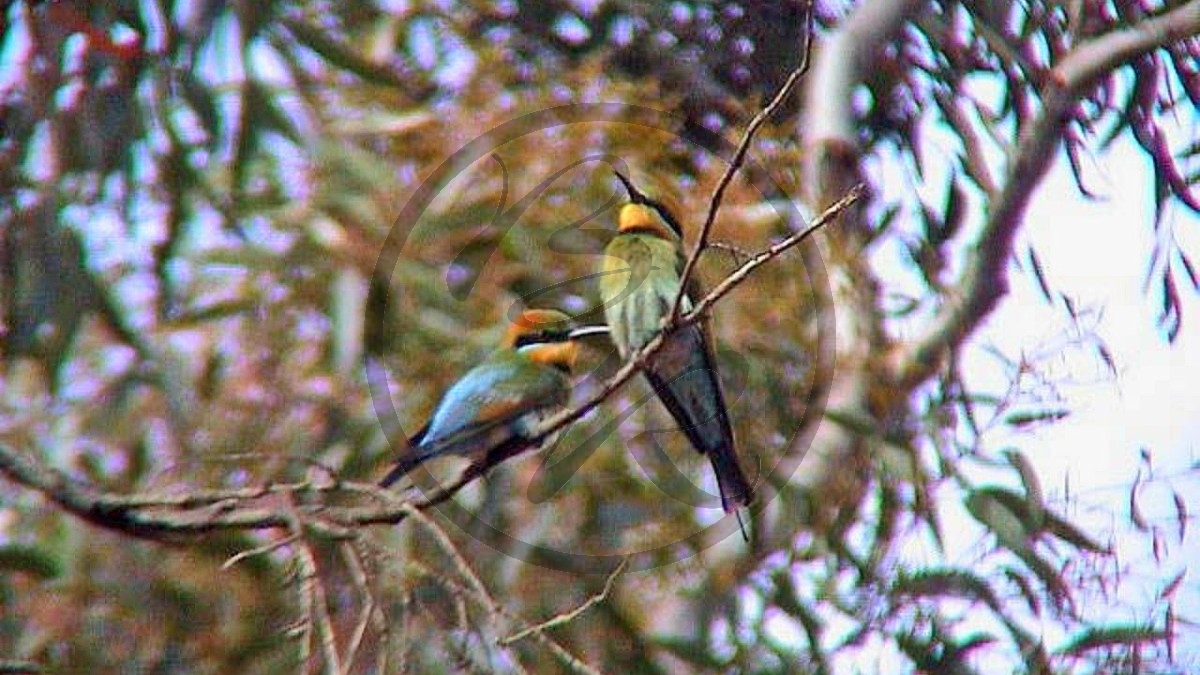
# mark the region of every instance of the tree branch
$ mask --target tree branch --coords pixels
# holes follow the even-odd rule
[[[960,292],[950,297],[929,330],[907,350],[900,353],[897,380],[903,388],[913,388],[939,371],[946,357],[965,341],[993,310],[1008,291],[1007,268],[1016,234],[1020,227],[1033,192],[1058,157],[1056,149],[1074,106],[1103,75],[1139,56],[1187,36],[1200,33],[1200,0],[1194,1],[1129,28],[1114,31],[1085,42],[1065,57],[1051,73],[1041,115],[1028,125],[1020,140],[1002,188],[990,206],[991,212],[978,241],[972,249],[975,253],[965,273]]]
[[[674,321],[678,316],[692,276],[699,259],[707,247],[713,226],[725,193],[733,178],[743,165],[750,146],[759,129],[783,104],[792,93],[802,77],[808,72],[811,61],[811,51],[813,28],[813,1],[807,3],[807,24],[801,62],[789,75],[770,102],[751,119],[726,170],[715,187],[709,201],[709,208],[693,248],[680,275],[680,288],[667,319]]]
[[[626,570],[630,558],[626,555],[607,578],[601,591],[587,599],[584,603],[573,609],[556,615],[545,621],[528,627],[512,635],[501,639],[497,642],[503,646],[507,646],[535,634],[539,634],[549,629],[569,623],[596,605],[605,601],[611,592],[616,580]]]
[[[807,146],[811,149],[806,158],[809,164],[804,173],[810,182],[809,202],[819,206],[819,196],[826,192],[825,172],[818,169],[825,163],[829,151],[855,147],[857,143],[856,117],[852,107],[854,88],[866,79],[865,69],[878,49],[889,41],[909,17],[919,11],[924,4],[919,0],[876,0],[859,5],[834,33],[820,51],[815,61],[810,91],[819,93],[807,101],[808,110],[801,134],[807,136]]]
[[[354,493],[368,495],[383,504],[375,507],[328,507],[320,505],[296,508],[295,513],[305,516],[304,526],[329,538],[342,539],[353,537],[353,529],[364,525],[398,523],[415,510],[425,510],[445,501],[493,466],[480,461],[467,468],[455,482],[418,501],[401,500],[389,491],[370,484],[336,481],[323,485],[308,482],[275,484],[227,490],[209,490],[183,495],[116,495],[104,493],[69,478],[63,473],[30,460],[9,445],[0,443],[0,474],[41,494],[64,510],[94,525],[154,541],[169,541],[224,530],[296,529],[292,511],[250,506],[246,503],[278,495],[287,500],[300,493]],[[861,198],[861,187],[855,189],[811,222],[810,227],[756,254],[705,295],[692,310],[678,319],[677,327],[685,327],[699,321],[714,304],[741,284],[756,270],[807,239]],[[576,409],[564,411],[544,421],[530,446],[583,417],[630,379],[665,343],[661,331],[610,379],[603,389]]]
[[[691,325],[701,320],[713,304],[729,293],[742,283],[757,269],[808,239],[824,226],[837,218],[861,198],[863,186],[859,185],[850,190],[844,197],[832,205],[811,222],[808,228],[781,241],[758,253],[731,273],[710,291],[687,313],[674,322],[671,330],[677,330]],[[665,332],[661,331],[642,348],[630,356],[629,360],[617,371],[603,388],[578,408],[561,412],[543,421],[533,439],[535,444],[581,418],[610,396],[637,373],[665,344]]]
[[[375,623],[378,630],[383,622],[378,619],[378,602],[375,597],[364,565],[360,555],[353,542],[343,542],[339,548],[353,584],[362,597],[362,610],[358,621],[346,647],[344,670],[348,673],[353,672],[353,667],[370,624]]]
[[[423,527],[433,538],[439,547],[452,561],[456,570],[478,602],[485,608],[494,624],[499,624],[503,620],[514,621],[512,614],[491,595],[486,586],[464,558],[447,533],[422,512],[410,506],[406,510],[407,514]],[[570,669],[584,675],[599,675],[598,671],[572,654],[556,641],[542,631],[534,630],[533,635]],[[510,644],[498,639],[497,644],[507,648]],[[514,655],[514,664],[523,671],[523,667]]]
[[[290,536],[297,541],[294,556],[299,584],[300,600],[304,615],[302,621],[304,637],[301,650],[302,655],[311,653],[310,641],[314,634],[321,647],[324,664],[323,672],[333,675],[342,675],[343,672],[336,646],[336,640],[324,585],[320,578],[316,557],[303,536],[304,526],[293,501],[289,495],[286,517],[289,521]]]

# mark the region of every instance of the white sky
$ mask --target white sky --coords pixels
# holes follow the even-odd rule
[[[1157,596],[1162,587],[1190,562],[1200,560],[1200,539],[1190,526],[1180,542],[1173,494],[1178,492],[1191,512],[1200,511],[1200,467],[1200,434],[1200,395],[1189,395],[1200,377],[1200,303],[1182,269],[1175,279],[1183,302],[1183,328],[1172,346],[1156,323],[1162,300],[1157,271],[1146,286],[1148,266],[1157,237],[1174,241],[1200,265],[1200,217],[1181,208],[1170,207],[1157,233],[1153,226],[1153,177],[1148,160],[1129,138],[1123,138],[1083,167],[1087,187],[1101,199],[1082,198],[1062,154],[1035,193],[1009,267],[1010,293],[966,348],[962,366],[970,392],[1003,395],[1013,382],[1011,364],[1024,360],[1031,366],[1013,410],[1064,409],[1071,414],[1059,422],[1017,431],[999,421],[982,439],[991,456],[1006,448],[1017,448],[1034,465],[1049,507],[1076,523],[1101,544],[1114,544],[1118,555],[1099,570],[1109,584],[1107,597],[1087,596],[1081,610],[1090,621],[1163,626],[1165,609]],[[886,203],[910,203],[914,192],[933,205],[942,205],[950,167],[955,166],[956,142],[934,123],[925,125],[924,180],[890,156],[881,156],[871,163]],[[987,536],[962,506],[963,492],[954,487],[938,490],[947,564],[974,566],[987,548]],[[895,294],[922,294],[900,245],[912,236],[902,232],[879,247],[871,260]],[[894,672],[902,661],[879,645],[841,652],[834,672]],[[1174,597],[1176,617],[1200,622],[1200,570],[1192,571]],[[1185,672],[1200,665],[1200,631],[1177,623],[1176,664]],[[1032,244],[1052,293],[1069,296],[1079,318],[1074,321],[1060,300],[1051,306],[1043,296],[1027,258]],[[1157,529],[1160,561],[1154,559],[1150,534],[1137,532],[1130,518],[1130,490],[1141,470],[1138,506],[1146,522]],[[1030,628],[1053,650],[1069,638],[1052,620]],[[917,538],[903,548],[906,562],[918,564],[941,559]],[[1014,473],[972,469],[967,472],[979,487],[994,477],[1017,489]],[[924,309],[897,323],[898,335],[914,334],[929,316]],[[976,226],[984,205],[972,194],[967,205]],[[1096,346],[1103,343],[1113,359],[1116,374],[1104,363]],[[999,672],[983,651],[982,673]],[[1002,635],[1004,629],[982,623],[973,628]],[[975,569],[985,576],[996,568],[992,560]],[[1149,467],[1141,460],[1143,447],[1151,453]],[[1091,561],[1071,560],[1079,571]],[[980,616],[967,605],[963,617]],[[998,152],[992,166],[1004,165]]]
[[[1035,465],[1049,501],[1103,541],[1115,540],[1124,576],[1108,609],[1113,618],[1150,619],[1161,627],[1164,613],[1148,611],[1162,585],[1190,562],[1200,561],[1200,539],[1191,525],[1180,543],[1172,490],[1181,494],[1191,512],[1200,510],[1200,472],[1191,469],[1200,459],[1200,346],[1200,303],[1185,274],[1177,278],[1183,305],[1183,328],[1172,346],[1156,323],[1161,301],[1157,279],[1146,290],[1147,266],[1157,236],[1153,229],[1153,179],[1147,160],[1131,142],[1124,139],[1087,169],[1088,187],[1105,198],[1093,202],[1080,197],[1065,161],[1061,159],[1036,193],[1015,253],[1019,260],[1033,244],[1051,290],[1066,293],[1086,316],[1080,322],[1108,347],[1118,372],[1114,376],[1090,346],[1061,350],[1073,323],[1064,308],[1048,306],[1027,263],[1024,271],[1011,271],[1012,292],[974,341],[975,345],[992,344],[1013,360],[1025,354],[1056,388],[1073,414],[1061,422],[993,439],[996,449],[1010,444],[1020,448]],[[1146,521],[1162,531],[1163,563],[1155,563],[1146,535],[1136,536],[1130,520],[1130,489],[1140,468],[1144,480],[1151,469],[1155,478],[1139,490],[1139,508]],[[1161,226],[1186,250],[1200,257],[1200,218],[1182,208],[1171,208]],[[1200,570],[1193,570],[1175,597],[1177,616],[1200,621],[1200,585],[1194,581]],[[1178,625],[1177,655],[1184,664],[1200,665],[1200,632]],[[977,347],[965,365],[972,375],[995,367],[997,359]],[[1140,449],[1150,451],[1151,467],[1143,464]]]

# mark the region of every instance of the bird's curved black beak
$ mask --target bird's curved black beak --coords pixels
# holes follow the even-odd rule
[[[646,203],[648,201],[647,197],[638,191],[629,178],[624,175],[615,169],[612,170],[616,176],[622,183],[629,194],[631,202],[639,204]]]

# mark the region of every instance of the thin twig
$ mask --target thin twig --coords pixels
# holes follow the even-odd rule
[[[488,470],[491,465],[474,463],[454,483],[411,505],[373,484],[342,482],[327,487],[308,483],[277,484],[226,491],[207,491],[198,495],[114,495],[97,491],[35,461],[31,461],[11,447],[0,442],[0,473],[47,496],[64,510],[99,526],[156,541],[223,530],[253,530],[279,528],[296,532],[290,516],[271,508],[244,508],[240,503],[272,494],[290,496],[304,491],[321,494],[343,491],[362,493],[384,504],[379,507],[310,507],[306,513],[323,513],[322,518],[309,518],[305,524],[313,531],[333,539],[353,538],[355,527],[371,524],[396,523],[407,517],[406,507],[422,511],[445,501]],[[676,322],[676,328],[695,324],[713,304],[737,287],[755,270],[800,243],[841,214],[844,209],[858,200],[862,186],[855,188],[815,219],[807,229],[762,251],[735,270]],[[561,412],[545,421],[529,444],[533,448],[546,437],[585,416],[629,380],[666,343],[661,331],[616,372],[601,390],[576,409]],[[176,513],[154,513],[147,510],[158,508],[187,509]]]
[[[534,634],[569,623],[598,604],[605,601],[611,592],[617,578],[624,572],[628,565],[630,557],[626,555],[607,578],[601,591],[589,598],[583,603],[574,609],[558,615],[538,624],[530,626],[508,637],[499,639],[498,644],[508,646]]]
[[[300,666],[300,672],[306,672],[308,665],[312,658],[312,649],[314,628],[313,613],[313,595],[305,591],[305,581],[301,564],[298,553],[292,560],[297,583],[300,587],[299,598],[301,618],[285,631],[297,636],[299,644],[298,662]]]
[[[491,595],[482,581],[470,567],[444,529],[439,526],[428,516],[411,504],[405,503],[402,510],[411,517],[431,535],[442,550],[452,561],[458,574],[470,584],[471,589],[479,598],[491,613],[500,615],[499,605]]]
[[[583,675],[602,675],[598,670],[573,655],[547,634],[535,631],[532,635],[537,640],[573,671]],[[421,565],[421,572],[456,592],[454,596],[458,598],[469,595],[473,592],[461,582],[447,577]],[[502,605],[497,605],[496,610],[503,617],[514,624],[521,621]]]
[[[733,244],[728,242],[714,241],[709,243],[708,248],[715,250],[723,251],[730,254],[733,259],[735,264],[741,264],[753,257],[752,253]]]
[[[793,70],[770,102],[754,116],[748,125],[725,172],[715,187],[709,201],[709,209],[694,246],[686,262],[680,277],[680,288],[667,319],[668,323],[677,320],[695,267],[708,244],[708,240],[725,193],[735,175],[743,165],[750,146],[759,130],[766,122],[783,104],[809,69],[812,43],[814,3],[810,0],[807,4],[807,24],[805,32],[805,41],[800,65]]]
[[[713,304],[729,293],[742,283],[757,269],[806,240],[861,198],[863,188],[861,184],[854,187],[811,222],[810,226],[803,231],[779,242],[760,252],[729,275],[704,296],[694,307],[675,322],[674,329],[684,328],[699,321]],[[611,378],[602,389],[577,408],[560,412],[547,419],[533,436],[532,446],[586,415],[597,405],[605,400],[642,368],[665,343],[665,334],[660,330],[653,339],[633,354],[630,358]]]
[[[248,558],[269,553],[286,546],[300,539],[299,535],[294,534],[290,534],[283,538],[254,548],[239,552],[226,560],[220,567],[221,571],[227,571],[239,562]]]
[[[368,576],[358,552],[355,548],[353,542],[343,542],[339,548],[354,585],[361,593],[363,606],[361,615],[345,651],[345,672],[352,672],[353,666],[369,625],[376,612],[377,605],[374,595],[371,590]]]
[[[859,200],[864,192],[864,184],[856,184],[845,195],[815,218],[808,228],[769,247],[741,266],[718,284],[706,295],[695,306],[680,322],[684,326],[698,321],[711,306],[746,280],[754,271],[790,249],[805,241],[823,227],[837,218],[843,212]]]
[[[412,600],[409,592],[401,591],[397,593],[401,618],[396,621],[385,612],[386,605],[380,598],[391,598],[390,589],[381,589],[379,585],[381,559],[399,555],[394,547],[382,545],[374,538],[358,537],[348,542],[354,554],[352,561],[348,561],[353,579],[363,590],[364,596],[369,599],[374,608],[370,617],[377,634],[378,647],[376,651],[376,672],[384,673],[397,672],[407,672],[404,646],[400,646],[398,663],[395,669],[387,668],[393,649],[393,631],[405,637],[410,633],[407,623],[412,617],[408,610]]]
[[[491,594],[483,582],[474,571],[445,531],[428,516],[410,504],[405,504],[405,512],[429,533],[446,556],[450,558],[457,573],[468,585],[471,592],[488,613],[490,622],[493,626],[497,625],[506,617],[506,612]],[[523,672],[523,667],[515,657],[513,664]]]
[[[303,526],[293,501],[289,499],[289,511],[287,516],[291,524],[292,534],[300,540],[300,545],[296,547],[296,555],[295,559],[298,569],[302,605],[305,609],[306,634],[310,639],[315,625],[318,641],[321,646],[325,665],[324,672],[339,675],[344,672],[341,668],[325,591],[319,577],[319,571],[315,556],[306,542],[302,540]],[[305,639],[304,644],[308,644],[311,640]],[[301,653],[308,652],[306,647]]]
[[[1014,243],[1033,193],[1058,156],[1055,151],[1074,106],[1098,80],[1122,64],[1200,30],[1200,2],[1189,2],[1126,28],[1117,29],[1086,41],[1057,61],[1050,72],[1040,114],[1026,124],[997,191],[989,203],[988,216],[976,243],[972,244],[973,254],[954,295],[949,297],[923,335],[916,337],[895,360],[894,386],[907,390],[917,387],[945,367],[949,357],[984,321],[1008,292],[1008,267]]]

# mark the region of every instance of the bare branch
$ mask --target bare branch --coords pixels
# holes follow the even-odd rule
[[[370,583],[362,561],[352,542],[343,542],[339,548],[353,584],[359,591],[363,599],[361,615],[345,651],[345,672],[352,672],[354,663],[368,628],[376,614],[377,604],[375,597],[370,587]]]
[[[577,658],[549,636],[543,632],[535,632],[531,635],[550,650],[556,657],[573,671],[585,675],[600,675],[600,671]],[[471,590],[456,580],[450,579],[427,568],[422,568],[423,573],[435,578],[441,583],[465,596],[471,595]],[[518,620],[501,605],[497,605],[496,608],[499,614],[515,624]]]
[[[816,169],[826,163],[828,152],[855,147],[857,143],[856,116],[853,109],[853,92],[856,86],[865,79],[871,58],[904,24],[905,20],[921,10],[925,4],[919,0],[877,0],[860,4],[846,19],[819,52],[815,61],[810,91],[820,93],[807,101],[808,110],[801,131],[807,138],[806,144],[810,149],[806,157],[809,164],[804,173],[809,183],[810,203],[817,204],[826,187],[822,185],[825,178],[824,172]]]
[[[6,444],[0,443],[0,473],[17,483],[38,491],[66,511],[99,526],[150,539],[162,539],[169,533],[188,529],[188,525],[178,522],[165,523],[154,518],[146,519],[133,508],[107,503],[108,496],[82,484],[75,482],[62,473],[26,458],[22,454]],[[271,526],[287,527],[286,520],[278,514],[271,515],[242,513],[240,518],[256,522],[271,520]]]
[[[1056,159],[1056,149],[1072,108],[1100,77],[1134,58],[1188,36],[1200,33],[1200,0],[1193,1],[1132,27],[1111,32],[1083,43],[1062,59],[1050,75],[1050,88],[1044,97],[1042,113],[1026,129],[1017,147],[1002,188],[990,205],[990,213],[979,240],[972,248],[975,253],[965,273],[960,292],[950,297],[931,327],[898,361],[898,380],[903,387],[912,388],[938,372],[947,356],[967,338],[993,310],[1008,291],[1007,268],[1015,236],[1021,225],[1032,194]]]
[[[785,239],[760,252],[729,275],[696,303],[692,310],[682,316],[674,323],[672,330],[683,328],[700,321],[713,304],[729,293],[746,280],[752,272],[794,247],[802,243],[860,199],[864,187],[860,185],[850,190],[845,196],[814,219],[809,227],[801,232]],[[612,377],[601,390],[576,409],[564,411],[548,418],[539,427],[538,433],[533,436],[534,445],[584,416],[597,405],[605,400],[637,373],[665,344],[665,332],[661,331],[632,356]]]
[[[431,535],[443,552],[451,559],[459,576],[469,584],[470,588],[477,597],[493,615],[498,616],[502,613],[502,609],[483,583],[463,557],[447,533],[422,512],[410,504],[405,504],[403,508],[404,512]]]
[[[598,604],[605,601],[611,592],[616,580],[626,570],[630,558],[626,555],[607,578],[601,591],[589,598],[582,604],[572,610],[556,615],[541,623],[531,626],[508,637],[498,640],[500,645],[507,646],[537,633],[569,623]]]
[[[305,613],[306,635],[311,636],[314,626],[322,649],[324,664],[324,672],[334,675],[340,675],[344,672],[341,667],[324,587],[320,580],[316,559],[311,549],[303,539],[303,526],[293,503],[289,498],[289,510],[287,517],[292,536],[298,540],[295,559],[297,566],[302,603]],[[304,643],[308,644],[309,640],[305,638]]]
[[[735,264],[740,264],[753,257],[753,254],[746,250],[731,243],[719,241],[713,241],[708,244],[710,249],[723,251],[729,254]]]
[[[782,105],[792,93],[802,77],[807,73],[811,62],[811,54],[814,14],[813,0],[809,0],[806,11],[807,23],[800,65],[793,70],[770,102],[754,116],[748,125],[725,172],[718,182],[709,200],[709,209],[692,251],[687,259],[680,278],[680,289],[673,303],[668,322],[677,319],[695,267],[708,244],[709,237],[725,193],[733,178],[743,165],[750,146],[759,129]]]
[[[506,611],[495,599],[488,590],[486,586],[466,561],[447,533],[424,513],[408,504],[406,510],[407,515],[424,528],[432,537],[444,554],[450,558],[459,577],[467,583],[471,593],[486,610],[493,625],[499,625],[507,615]],[[525,672],[524,666],[514,656],[513,663],[521,672]]]
[[[203,491],[188,495],[109,495],[72,480],[64,474],[26,458],[10,446],[0,443],[0,474],[41,493],[64,510],[97,526],[156,541],[167,541],[222,530],[282,529],[297,533],[295,518],[304,513],[304,527],[335,540],[353,538],[353,528],[371,524],[398,523],[409,515],[442,503],[493,467],[485,461],[472,464],[453,483],[416,502],[403,501],[390,492],[370,484],[336,481],[322,486],[311,482],[271,484],[248,488]],[[747,279],[752,272],[800,244],[858,200],[862,194],[860,185],[812,221],[810,227],[756,254],[727,277],[676,322],[676,329],[698,322],[713,305]],[[544,421],[530,446],[581,418],[625,384],[665,343],[661,332],[620,368],[603,389],[576,409],[564,411]],[[324,493],[349,492],[368,495],[382,504],[376,507],[329,507],[318,505],[296,509],[296,515],[268,507],[248,507],[246,502],[278,494],[290,502],[297,493]],[[226,565],[273,548],[266,547],[235,556]]]
[[[805,241],[823,227],[837,218],[848,208],[858,202],[864,192],[864,186],[860,184],[850,189],[845,195],[814,219],[808,228],[767,248],[742,265],[713,288],[681,321],[681,325],[688,325],[699,320],[710,307],[746,280],[754,271],[773,260],[783,253]]]
[[[284,547],[299,540],[299,535],[292,534],[275,541],[269,542],[267,544],[240,552],[227,559],[221,566],[221,571],[227,571],[243,560],[260,555],[263,555]]]

